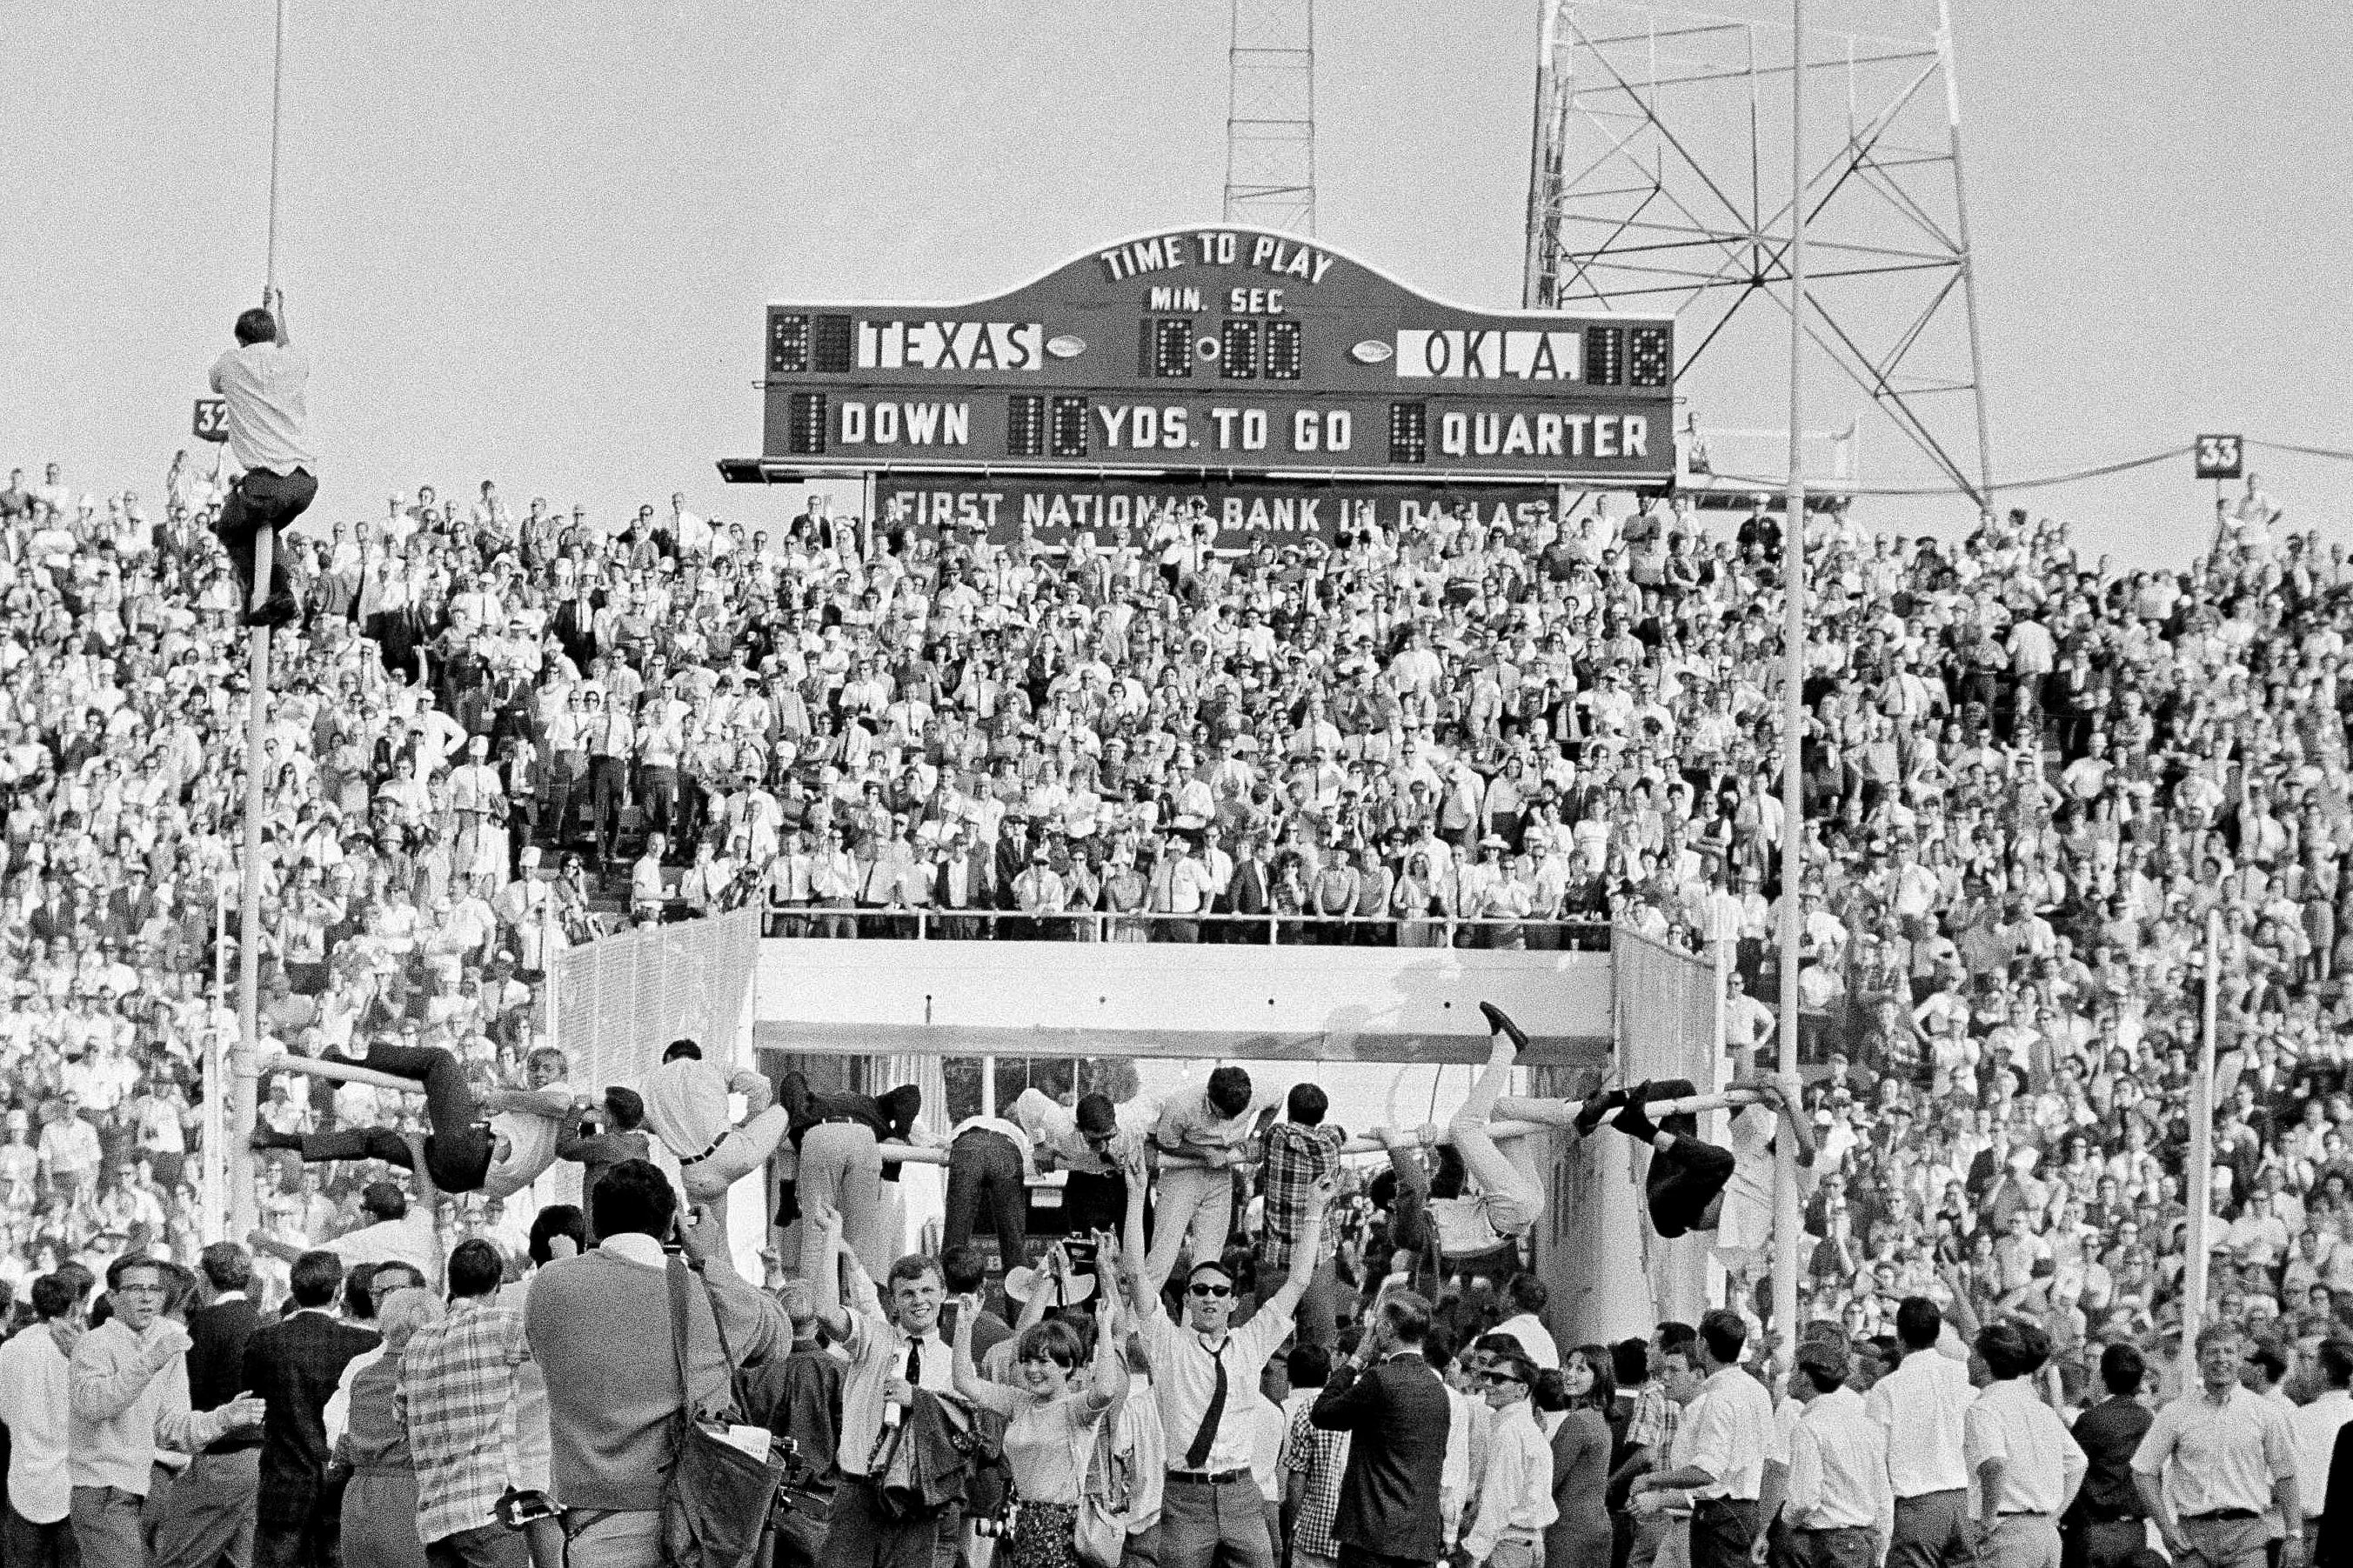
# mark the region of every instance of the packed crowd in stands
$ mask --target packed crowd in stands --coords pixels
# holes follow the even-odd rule
[[[312,521],[289,543],[298,618],[280,633],[263,758],[270,860],[259,931],[270,1049],[361,1057],[373,1040],[450,1049],[480,1084],[526,1085],[534,981],[553,952],[621,925],[755,906],[776,935],[1573,946],[1609,921],[1728,960],[1733,1051],[1771,1055],[1777,997],[1779,521],[1604,497],[1560,525],[1472,517],[1218,552],[1176,531],[1001,543],[807,513],[775,536],[648,505],[619,531],[482,486],[462,503],[424,489],[369,520]],[[2252,479],[2213,542],[2178,571],[2117,571],[2079,559],[2063,524],[1989,516],[1959,545],[1873,535],[1845,510],[1812,521],[1799,1071],[1816,1142],[1803,1312],[1886,1349],[1905,1298],[1926,1294],[1980,1321],[2029,1315],[2079,1378],[2126,1341],[2169,1356],[2188,1263],[2185,1157],[2207,926],[2219,929],[2221,1089],[2208,1314],[2251,1329],[2305,1384],[2353,1309],[2353,1106],[2342,1068],[2348,848],[2345,553],[2292,528]],[[201,1058],[233,992],[245,667],[233,583],[206,526],[225,487],[184,454],[156,500],[79,492],[54,465],[0,491],[0,767],[6,797],[9,1106],[0,1155],[0,1282],[26,1300],[34,1279],[143,1253],[195,1261]],[[373,1166],[272,1159],[257,1268],[274,1292],[303,1247],[387,1215]],[[270,1081],[261,1120],[281,1138],[416,1119],[401,1097],[285,1076]],[[531,1218],[476,1194],[437,1206],[445,1239],[480,1232],[521,1268]]]

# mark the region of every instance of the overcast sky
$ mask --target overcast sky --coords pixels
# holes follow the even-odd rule
[[[682,487],[699,510],[760,522],[790,515],[789,496],[724,489],[712,462],[757,450],[761,304],[771,299],[955,300],[1000,291],[1111,237],[1218,218],[1224,163],[1228,12],[1224,0],[968,0],[954,7],[871,0],[575,0],[565,5],[293,0],[281,268],[297,336],[313,348],[322,517],[375,515],[391,489],[470,488],[483,477],[610,519]],[[2353,448],[2353,294],[2338,279],[2353,190],[2352,8],[2260,3],[2228,13],[2182,0],[2095,7],[1956,0],[1999,470],[2021,478],[2182,445],[2200,428]],[[10,133],[0,141],[0,463],[64,462],[78,486],[155,489],[234,311],[258,296],[264,258],[269,0],[100,6],[18,5],[11,20]],[[1534,5],[1352,0],[1318,16],[1320,236],[1435,295],[1498,308],[1517,303],[1534,58]],[[2078,519],[2086,543],[2139,562],[2180,560],[2206,513],[2184,462],[2036,498],[2035,507]],[[2339,540],[2353,464],[2263,456],[2266,481],[2294,512]],[[1710,419],[1770,407],[1775,367],[1734,365],[1684,392]],[[1865,512],[1906,526],[1967,521],[1958,501]],[[1863,458],[1880,478],[1905,465],[1881,434]],[[1849,395],[1808,421],[1831,426],[1856,411]]]

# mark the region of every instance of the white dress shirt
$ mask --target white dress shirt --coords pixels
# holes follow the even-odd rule
[[[1760,1498],[1764,1464],[1773,1443],[1771,1399],[1762,1384],[1738,1366],[1720,1368],[1705,1380],[1702,1395],[1685,1415],[1694,1425],[1690,1463],[1708,1471],[1716,1483],[1695,1492],[1695,1498],[1756,1501]]]
[[[2018,1378],[1990,1382],[1965,1412],[1965,1455],[1973,1480],[1980,1479],[1980,1467],[1990,1458],[2003,1461],[1996,1493],[1978,1498],[1978,1516],[1989,1522],[2014,1513],[2056,1517],[2073,1498],[2087,1468],[2087,1460],[2055,1413],[2037,1397],[2029,1379]]]
[[[1894,1494],[1887,1479],[1886,1434],[1868,1415],[1863,1397],[1849,1387],[1839,1387],[1807,1403],[1790,1434],[1786,1509],[1796,1529],[1873,1528],[1892,1535]]]
[[[1552,1456],[1548,1443],[1536,1421],[1532,1402],[1523,1399],[1497,1411],[1487,1449],[1472,1522],[1462,1542],[1463,1553],[1474,1563],[1486,1562],[1504,1535],[1540,1542],[1543,1531],[1557,1520],[1557,1508],[1553,1497]]]
[[[1964,1413],[1975,1398],[1966,1365],[1933,1349],[1907,1353],[1896,1369],[1874,1385],[1865,1400],[1867,1411],[1887,1435],[1888,1472],[1894,1497],[1900,1500],[1939,1492],[1965,1489],[1970,1482],[1964,1454]]]
[[[2200,1388],[2164,1405],[2136,1451],[2132,1465],[2136,1476],[2162,1477],[2179,1515],[2192,1518],[2224,1510],[2266,1511],[2271,1505],[2274,1480],[2296,1474],[2296,1449],[2285,1415],[2274,1401],[2235,1385],[2218,1403]]]
[[[68,1517],[70,1491],[68,1464],[69,1362],[45,1323],[20,1332],[0,1347],[0,1421],[5,1423],[13,1439],[5,1485],[9,1503],[21,1517],[36,1524],[54,1524]]]
[[[2296,1454],[2298,1500],[2306,1520],[2319,1518],[2327,1505],[2327,1479],[2336,1440],[2341,1427],[2353,1419],[2353,1394],[2342,1389],[2329,1389],[2304,1406],[2291,1412],[2288,1417]]]
[[[1214,1352],[1199,1331],[1173,1322],[1155,1300],[1139,1326],[1152,1369],[1170,1469],[1189,1468],[1185,1460],[1209,1408],[1220,1361],[1226,1373],[1228,1394],[1204,1468],[1213,1473],[1250,1468],[1254,1449],[1245,1409],[1270,1357],[1292,1331],[1292,1315],[1261,1310],[1242,1327],[1230,1331]]]

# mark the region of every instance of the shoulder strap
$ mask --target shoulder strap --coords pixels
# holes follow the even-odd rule
[[[711,1310],[715,1331],[723,1360],[727,1365],[732,1375],[734,1366],[731,1347],[725,1329],[719,1301],[706,1269],[700,1262],[691,1265],[703,1286],[703,1293]]]
[[[684,1418],[694,1419],[688,1368],[689,1314],[688,1269],[682,1259],[671,1258],[666,1268],[675,1370]]]

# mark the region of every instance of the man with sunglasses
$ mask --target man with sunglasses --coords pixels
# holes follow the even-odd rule
[[[1326,1177],[1308,1195],[1304,1228],[1285,1280],[1240,1329],[1229,1328],[1235,1301],[1234,1279],[1214,1257],[1195,1262],[1187,1278],[1185,1326],[1171,1321],[1161,1301],[1162,1282],[1144,1247],[1145,1174],[1140,1151],[1130,1155],[1122,1265],[1150,1365],[1169,1463],[1155,1553],[1158,1568],[1276,1568],[1260,1489],[1250,1472],[1253,1440],[1249,1414],[1265,1363],[1290,1333],[1294,1313],[1315,1272],[1322,1230],[1338,1184]]]

